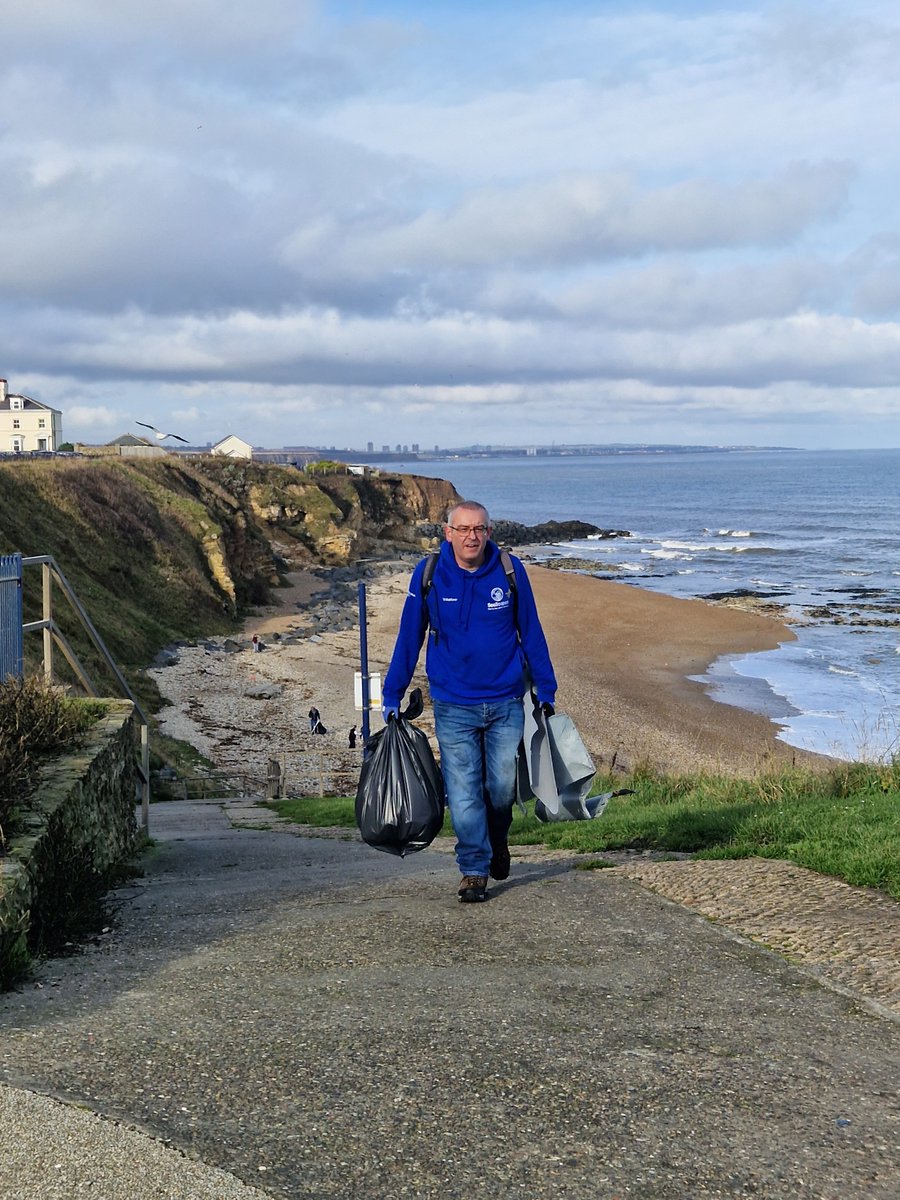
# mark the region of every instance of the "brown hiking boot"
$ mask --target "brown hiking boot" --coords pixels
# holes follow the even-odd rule
[[[482,902],[487,900],[487,890],[488,878],[484,876],[470,876],[463,877],[458,892],[459,901],[465,903]]]

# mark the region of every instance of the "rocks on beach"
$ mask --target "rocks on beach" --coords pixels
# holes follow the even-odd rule
[[[249,794],[263,794],[272,759],[280,764],[283,786],[288,794],[353,793],[362,753],[361,738],[353,750],[348,745],[349,728],[362,724],[353,697],[354,672],[359,669],[358,581],[401,576],[404,592],[409,566],[402,558],[382,564],[296,572],[279,595],[280,602],[247,619],[242,636],[204,640],[196,644],[169,647],[148,670],[169,705],[158,714],[161,733],[189,743],[212,762],[224,781]],[[309,707],[319,708],[326,734],[309,730]],[[262,649],[253,651],[254,634]]]

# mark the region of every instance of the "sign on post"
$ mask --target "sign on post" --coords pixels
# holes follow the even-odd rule
[[[382,704],[381,693],[381,672],[369,673],[368,679],[369,691],[369,710],[380,709]],[[363,677],[362,672],[355,672],[354,679],[354,703],[356,711],[364,711],[363,694]]]

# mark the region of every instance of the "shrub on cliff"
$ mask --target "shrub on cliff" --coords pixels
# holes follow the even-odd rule
[[[307,463],[304,469],[305,474],[314,477],[341,474],[348,474],[349,470],[346,464],[331,460],[318,460],[318,461]]]
[[[11,677],[0,685],[0,852],[14,829],[17,812],[26,807],[37,786],[42,764],[52,757],[76,747],[86,731],[102,713],[103,705],[69,698],[34,677],[20,681]]]

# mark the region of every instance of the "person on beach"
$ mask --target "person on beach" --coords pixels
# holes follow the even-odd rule
[[[351,750],[356,748],[357,740],[357,730],[355,724],[350,730],[348,736],[348,745]]]
[[[315,732],[320,719],[320,715],[318,709],[312,706],[308,714],[310,732]]]
[[[411,681],[427,631],[426,672],[429,682],[447,800],[456,837],[456,857],[462,876],[457,895],[462,903],[486,901],[488,878],[506,880],[510,869],[508,838],[516,787],[516,757],[524,726],[523,696],[530,682],[547,714],[553,713],[557,684],[529,580],[520,560],[501,551],[492,539],[488,511],[477,501],[463,501],[450,511],[430,584],[426,573],[427,557],[414,568],[396,642],[383,687],[384,720],[397,719],[401,700]]]

